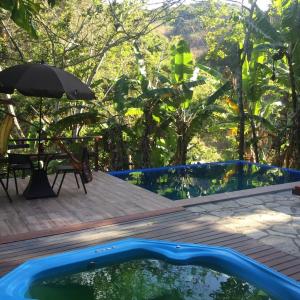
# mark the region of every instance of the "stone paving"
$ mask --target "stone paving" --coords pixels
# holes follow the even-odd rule
[[[271,245],[281,250],[294,255],[300,257],[300,197],[292,195],[290,191],[284,192],[260,195],[237,199],[188,207],[187,210],[191,211],[199,215],[199,218],[204,221],[214,221],[217,229],[231,232],[244,234],[256,239],[266,244]]]

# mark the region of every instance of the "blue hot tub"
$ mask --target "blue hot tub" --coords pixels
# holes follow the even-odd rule
[[[0,279],[0,300],[48,299],[63,300],[108,299],[112,300],[117,299],[129,300],[133,299],[146,300],[170,299],[174,300],[203,299],[261,299],[296,300],[300,299],[300,287],[297,282],[260,264],[255,261],[232,250],[226,248],[189,244],[177,244],[168,242],[136,239],[129,239],[117,242],[64,253],[43,258],[29,260]]]

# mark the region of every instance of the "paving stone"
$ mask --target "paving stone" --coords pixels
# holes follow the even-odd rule
[[[269,196],[270,195],[257,195],[259,196],[255,196],[255,198],[261,200],[263,203],[274,202],[274,198]]]
[[[296,239],[294,239],[295,244],[300,248],[300,239],[298,238]]]
[[[192,212],[196,212],[194,213],[198,212],[203,213],[201,212],[205,212],[207,211],[200,206],[192,206],[185,209]]]
[[[289,237],[293,239],[297,236],[292,234],[282,233],[277,231],[271,230],[266,230],[266,233],[270,236],[278,236]]]
[[[277,203],[284,206],[293,206],[295,205],[295,201],[286,199],[287,200],[280,200],[275,202]]]
[[[272,226],[272,230],[276,231],[277,232],[289,234],[296,234],[297,236],[297,230],[292,226],[294,225],[288,224],[282,224],[280,225],[276,225]]]
[[[227,226],[225,227],[230,228],[233,230],[235,230],[240,233],[252,232],[259,229],[259,228],[263,228],[265,226],[263,224],[251,218],[242,218],[234,217],[230,218],[230,217],[225,220],[223,220],[223,226]]]
[[[300,224],[300,216],[292,216],[292,222],[296,224]]]
[[[243,208],[241,209],[237,209],[233,211],[235,217],[236,216],[244,216],[244,217],[253,213],[252,212],[252,211],[248,209],[250,208]]]
[[[187,208],[188,210],[198,214],[197,219],[206,222],[215,222],[215,227],[223,231],[244,234],[255,239],[257,239],[266,244],[271,245],[285,252],[296,255],[300,257],[300,198],[292,196],[290,192],[283,192],[279,193],[273,193],[251,197],[241,198],[239,199],[199,205]]]
[[[275,236],[269,236],[261,238],[260,241],[266,244],[271,245],[278,249],[287,253],[294,254],[292,255],[300,256],[300,252],[299,248],[293,240],[294,239],[277,235]]]
[[[293,193],[292,195],[291,191],[283,191],[281,192],[273,193],[274,197],[282,196],[283,197],[290,197],[288,196],[293,197]]]
[[[296,198],[298,199],[292,198],[289,200],[293,200],[294,204],[294,206],[300,207],[300,197]]]
[[[268,208],[274,208],[280,206],[281,204],[277,202],[267,202],[269,203],[264,203],[264,206]]]
[[[210,215],[204,214],[206,215],[202,215],[194,219],[197,221],[198,220],[204,222],[218,222],[220,219],[221,218],[216,216]]]
[[[270,199],[274,199],[276,201],[288,201],[290,199],[287,195],[283,195],[273,194],[273,197],[271,194],[269,197]]]
[[[263,201],[255,197],[249,197],[245,198],[237,199],[236,202],[242,205],[247,205],[251,204],[249,205],[259,204],[263,204]]]
[[[293,215],[300,215],[300,206],[299,208],[297,207],[291,207],[291,211]]]
[[[281,206],[274,208],[274,210],[290,215],[294,214],[293,213],[290,207],[284,206]]]
[[[270,222],[270,226],[271,224],[275,225],[277,223],[283,223],[288,222],[292,220],[292,218],[291,216],[281,212],[278,212],[267,210],[263,211],[261,211],[258,213],[253,215],[252,218],[255,219],[256,219],[261,222]]]
[[[253,212],[266,211],[266,210],[269,211],[271,210],[265,208],[267,207],[264,205],[254,205],[256,206],[252,206],[248,208]]]
[[[218,209],[218,206],[215,204],[204,204],[199,206],[206,211],[213,211]]]
[[[235,213],[233,211],[223,210],[225,211],[219,210],[221,211],[217,211],[211,212],[212,215],[222,217],[226,217],[231,216]]]
[[[235,201],[224,201],[220,202],[216,203],[216,204],[218,207],[219,208],[239,208],[241,205]]]
[[[247,236],[251,236],[250,237],[255,239],[259,239],[263,237],[268,236],[268,233],[264,232],[265,231],[256,230],[255,231],[247,233]]]

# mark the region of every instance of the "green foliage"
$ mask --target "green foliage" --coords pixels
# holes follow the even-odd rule
[[[194,137],[191,141],[190,143],[190,147],[188,153],[187,162],[190,164],[200,162],[220,161],[224,160],[221,155],[218,149],[212,145],[210,144],[208,145],[198,137]]]
[[[277,46],[283,45],[282,44],[282,40],[280,35],[270,22],[268,17],[265,13],[260,10],[258,6],[256,6],[255,12],[255,16],[253,20],[254,21],[248,20],[247,19],[247,24],[258,36],[271,43]]]
[[[1,8],[10,12],[11,13],[10,17],[18,26],[22,28],[30,34],[33,38],[37,38],[37,34],[36,29],[33,23],[34,17],[38,16],[45,1],[21,0],[1,0],[0,5]],[[54,0],[48,0],[49,6],[53,7],[56,1]]]
[[[259,151],[259,157],[262,161],[280,164],[295,165],[294,159],[290,157],[291,145],[296,118],[291,95],[291,65],[294,73],[297,96],[300,92],[300,15],[299,0],[273,0],[271,9],[265,12],[255,7],[253,20],[249,20],[249,10],[229,3],[213,0],[183,5],[177,9],[173,1],[163,8],[145,9],[145,2],[140,0],[112,1],[109,6],[108,1],[27,1],[0,1],[1,15],[4,21],[1,26],[0,51],[2,68],[24,61],[44,61],[70,71],[87,83],[96,92],[97,100],[90,103],[70,103],[64,100],[45,102],[44,130],[52,134],[63,134],[68,136],[94,134],[103,135],[101,154],[105,169],[126,169],[132,163],[134,167],[167,165],[199,160],[236,159],[238,127],[240,121],[237,86],[237,57],[246,33],[250,31],[250,40],[242,69],[242,93],[245,112],[245,143],[247,156],[252,156],[256,141]],[[32,99],[15,95],[17,113],[37,123],[37,103]],[[28,136],[35,137],[37,133],[34,127],[20,121],[22,131]],[[19,27],[27,31],[27,36]],[[299,98],[296,105],[299,111]]]

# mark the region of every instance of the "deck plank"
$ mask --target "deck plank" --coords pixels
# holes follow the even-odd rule
[[[82,190],[77,190],[76,183],[73,176],[67,176],[60,197],[56,198],[27,201],[20,196],[13,196],[13,204],[9,203],[0,190],[0,200],[0,276],[28,259],[86,247],[131,237],[173,241],[179,243],[184,242],[228,247],[246,255],[300,282],[300,258],[281,251],[269,245],[264,244],[248,236],[238,233],[223,231],[212,221],[204,221],[196,214],[182,208],[179,201],[175,202],[101,172],[96,172],[94,176],[94,180],[87,186],[88,194],[84,194]],[[28,179],[19,180],[20,190],[25,189]],[[14,187],[11,183],[10,194],[15,195]]]
[[[162,215],[145,218],[141,220],[125,222],[121,224],[116,224],[93,228],[62,234],[8,243],[0,245],[0,274],[4,274],[26,260],[35,257],[39,257],[55,253],[72,250],[131,237],[145,238],[178,242],[192,242],[190,243],[224,246],[231,248],[255,259],[274,269],[287,275],[296,280],[300,280],[300,258],[285,253],[268,245],[265,245],[256,240],[245,235],[227,232],[223,232],[215,227],[212,222],[202,222],[196,215],[186,211],[181,211]]]
[[[88,194],[86,196],[82,189],[77,189],[76,183],[73,174],[67,174],[60,195],[56,198],[44,199],[26,200],[21,196],[17,196],[12,179],[9,185],[9,191],[13,199],[13,203],[9,203],[1,189],[0,192],[0,243],[2,238],[6,239],[9,236],[27,233],[32,233],[34,238],[37,232],[69,227],[78,224],[109,219],[171,208],[176,207],[173,201],[112,176],[102,172],[94,172],[93,177],[93,181],[87,185]],[[23,179],[18,179],[20,194],[24,189],[28,182],[28,178]],[[54,176],[49,176],[51,183]],[[54,189],[56,190],[59,182],[59,179]]]

